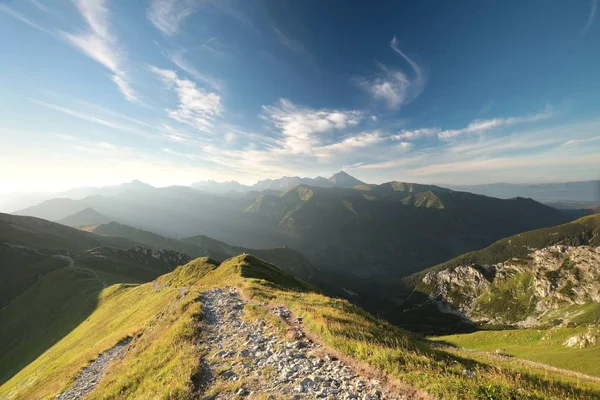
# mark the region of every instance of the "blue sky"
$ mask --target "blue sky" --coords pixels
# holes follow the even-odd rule
[[[57,190],[75,186],[113,184],[138,179],[157,185],[186,184],[205,179],[236,180],[245,183],[286,175],[327,176],[341,169],[371,183],[393,180],[439,183],[540,182],[599,179],[600,155],[600,28],[598,0],[569,2],[526,1],[400,2],[169,0],[127,1],[105,0],[5,0],[0,2],[0,169],[0,191]]]

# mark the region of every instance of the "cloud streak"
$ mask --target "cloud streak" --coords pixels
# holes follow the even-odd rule
[[[192,76],[199,82],[217,92],[222,92],[225,86],[222,81],[214,77],[204,73],[201,73],[184,58],[184,51],[176,51],[165,55],[171,62],[181,70],[188,73]]]
[[[149,70],[155,74],[164,84],[178,96],[178,109],[167,109],[169,117],[180,122],[190,125],[198,129],[211,133],[212,121],[221,114],[222,110],[221,97],[216,93],[209,92],[197,87],[195,83],[189,80],[179,78],[175,71],[163,69],[153,66],[148,66]]]
[[[46,107],[80,119],[110,128],[146,137],[155,137],[154,135],[150,134],[145,131],[102,118],[89,114],[77,111],[72,109],[35,99],[29,99],[38,104]]]
[[[26,24],[38,30],[48,34],[53,35],[53,33],[48,30],[20,13],[9,7],[4,4],[0,4],[0,12],[3,12],[20,21],[21,22]]]
[[[598,4],[598,0],[591,0],[590,5],[590,12],[588,16],[588,18],[585,25],[582,30],[582,34],[586,34],[588,32],[592,25],[594,21],[596,15]]]
[[[201,3],[199,0],[152,0],[147,11],[147,18],[155,27],[168,36],[173,36],[180,32],[180,26],[185,19],[197,11]]]
[[[390,42],[390,46],[394,52],[400,56],[410,67],[410,74],[399,69],[395,70],[388,67],[382,64],[379,64],[380,73],[373,79],[363,78],[358,78],[357,82],[359,86],[376,100],[383,101],[389,109],[397,109],[404,105],[409,103],[418,97],[424,88],[426,81],[426,77],[423,68],[405,54],[400,48],[395,35]]]
[[[85,21],[88,29],[86,32],[76,33],[61,32],[61,36],[70,44],[77,48],[79,51],[101,64],[113,73],[111,79],[126,99],[131,102],[140,102],[140,101],[128,80],[127,74],[123,71],[122,67],[124,56],[116,37],[112,35],[110,31],[109,18],[110,14],[107,6],[105,0],[75,0],[74,4]]]
[[[483,120],[479,119],[472,122],[464,128],[458,129],[445,130],[438,133],[438,137],[443,140],[451,139],[465,134],[478,133],[482,133],[494,129],[528,123],[537,122],[550,118],[552,115],[550,108],[545,111],[534,115],[515,117],[503,117]]]
[[[273,106],[263,106],[263,112],[262,117],[281,131],[282,137],[280,144],[285,152],[293,154],[306,154],[311,153],[313,148],[319,145],[321,141],[317,135],[329,132],[341,130],[358,125],[362,118],[362,113],[354,111],[319,109],[313,109],[306,107],[301,107],[297,106],[287,99],[281,99],[277,105]]]

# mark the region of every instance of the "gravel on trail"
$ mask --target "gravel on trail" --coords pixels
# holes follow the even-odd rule
[[[102,353],[79,373],[76,379],[75,385],[60,394],[55,398],[58,400],[76,400],[84,398],[96,387],[110,363],[114,359],[123,355],[124,351],[131,340],[131,337],[118,343],[114,346]]]
[[[296,327],[293,338],[278,333],[264,320],[249,322],[243,317],[245,304],[236,288],[218,289],[202,292],[200,299],[204,315],[203,340],[208,352],[202,362],[202,369],[196,380],[196,386],[202,399],[231,399],[260,397],[266,399],[314,399],[318,398],[346,400],[355,399],[365,400],[388,399],[392,400],[409,399],[409,395],[393,393],[378,380],[360,376],[353,367],[327,353],[321,346],[305,337],[301,329],[302,323],[300,318],[290,321],[292,315],[285,307],[279,307],[270,311]]]

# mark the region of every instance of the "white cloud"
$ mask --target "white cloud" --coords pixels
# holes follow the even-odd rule
[[[439,133],[439,128],[419,128],[421,129],[409,130],[404,130],[399,132],[399,133],[392,136],[392,140],[403,140],[408,141],[421,139],[421,138],[434,136]]]
[[[390,43],[390,47],[409,64],[411,71],[410,75],[401,70],[393,70],[382,64],[379,65],[381,70],[377,77],[371,79],[365,78],[358,78],[357,82],[359,86],[377,100],[383,100],[389,109],[397,109],[403,105],[409,103],[417,97],[423,90],[426,80],[425,74],[423,69],[403,52],[399,47],[397,38],[394,36]]]
[[[449,130],[445,130],[438,133],[438,137],[443,140],[450,139],[464,134],[475,133],[481,133],[490,130],[502,127],[507,127],[527,123],[535,122],[550,118],[552,116],[551,109],[549,108],[545,111],[534,115],[517,117],[503,117],[484,120],[476,120],[472,122],[465,128]]]
[[[149,8],[147,11],[147,17],[155,27],[164,33],[169,36],[173,36],[179,32],[179,27],[184,20],[198,10],[201,1],[197,0],[152,0]]]
[[[290,101],[282,98],[276,106],[263,106],[263,113],[262,117],[271,123],[281,131],[282,137],[280,144],[285,152],[294,154],[311,153],[313,148],[319,145],[321,141],[317,134],[340,130],[357,125],[362,120],[362,113],[354,111],[319,109],[313,109],[305,107],[299,107],[295,105]]]
[[[46,6],[39,1],[37,0],[29,0],[29,2],[35,6],[35,7],[44,12],[49,13],[50,11]]]
[[[149,66],[149,69],[161,79],[169,89],[173,90],[177,94],[179,102],[177,109],[173,110],[167,109],[169,117],[180,122],[188,124],[204,131],[209,132],[212,125],[212,120],[222,112],[221,98],[218,94],[209,92],[197,87],[195,83],[189,80],[179,78],[177,74],[173,71],[159,68],[154,66]]]
[[[135,102],[140,102],[129,82],[126,74],[122,69],[124,54],[119,45],[116,37],[111,34],[109,23],[109,11],[107,6],[105,0],[75,0],[74,4],[86,22],[88,28],[88,32],[76,33],[61,32],[61,36],[69,43],[77,48],[81,52],[104,66],[113,73],[111,78],[121,92],[128,101]]]
[[[204,85],[209,87],[217,92],[223,92],[225,84],[220,80],[207,74],[200,72],[189,63],[184,57],[184,51],[177,51],[167,54],[166,56],[170,61],[180,69],[184,71],[193,76],[196,80]]]
[[[596,15],[598,4],[598,0],[591,0],[590,3],[590,12],[588,16],[588,18],[584,27],[581,32],[583,34],[587,33],[591,27],[594,21]]]
[[[273,28],[276,35],[278,42],[285,47],[294,52],[300,55],[310,62],[314,63],[312,56],[302,43],[289,37],[276,27]]]
[[[76,141],[77,139],[77,138],[71,135],[59,133],[53,133],[53,135],[64,140],[72,141]]]
[[[52,35],[52,33],[46,29],[30,19],[26,17],[20,13],[9,7],[4,4],[0,4],[0,11],[5,13],[18,20],[36,29],[41,31]]]
[[[389,153],[382,154],[379,160],[359,163],[352,168],[388,177],[401,176],[405,179],[430,182],[479,183],[498,181],[507,181],[522,182],[525,178],[529,181],[544,181],[548,175],[556,180],[597,179],[597,170],[594,166],[600,162],[599,151],[600,140],[599,133],[600,121],[596,120],[587,122],[513,132],[507,135],[489,137],[477,136],[476,142],[469,141],[453,142],[440,142],[435,146],[416,148],[401,158],[394,159]]]
[[[139,101],[139,100],[135,92],[131,87],[128,82],[124,79],[122,75],[113,75],[112,78],[113,81],[118,87],[121,92],[128,101],[135,102]]]
[[[315,149],[315,154],[319,157],[329,157],[350,152],[368,147],[381,143],[384,139],[379,131],[373,132],[364,132],[344,138],[342,141],[324,146]]]
[[[155,136],[145,131],[103,118],[98,117],[94,115],[88,114],[64,107],[35,99],[29,99],[36,103],[63,113],[83,120],[114,129],[147,137],[153,137]]]

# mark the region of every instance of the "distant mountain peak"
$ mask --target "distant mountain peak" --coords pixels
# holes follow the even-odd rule
[[[66,217],[58,221],[61,224],[77,228],[83,226],[105,224],[111,221],[109,218],[90,207],[86,207],[86,208],[80,211]]]
[[[329,181],[333,182],[336,186],[346,188],[351,188],[357,185],[364,185],[365,183],[352,176],[344,171],[340,171],[329,178]]]

